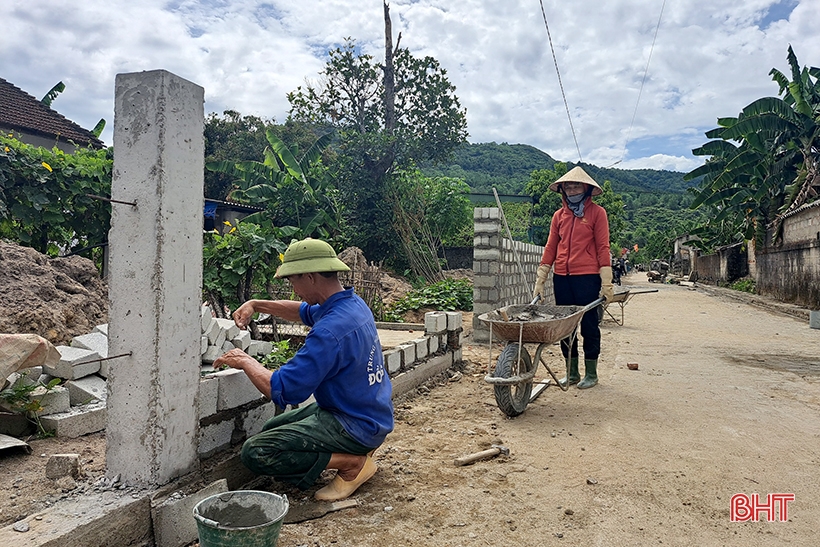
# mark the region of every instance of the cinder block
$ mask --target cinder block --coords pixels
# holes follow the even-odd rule
[[[227,481],[223,478],[190,495],[184,496],[176,492],[151,509],[154,537],[157,547],[182,547],[190,544],[198,539],[198,532],[196,521],[192,516],[194,507],[201,501],[211,496],[228,491]]]
[[[234,349],[236,349],[235,348],[234,344],[230,341],[229,340],[225,340],[222,346],[222,350],[223,354]]]
[[[233,418],[227,420],[204,427],[200,428],[200,434],[198,452],[200,458],[205,459],[210,457],[219,451],[229,448],[231,445],[231,439],[235,427]]]
[[[493,261],[501,259],[501,252],[497,249],[474,249],[474,260],[482,260]]]
[[[388,373],[391,376],[398,373],[401,369],[402,363],[402,351],[398,349],[394,349],[384,353],[384,358]]]
[[[255,435],[260,432],[267,421],[280,413],[281,409],[278,409],[277,405],[273,402],[269,402],[249,411],[243,421],[243,429],[248,437]]]
[[[65,412],[70,409],[70,398],[67,388],[60,386],[56,386],[50,389],[40,386],[29,393],[29,401],[39,400],[40,404],[45,409],[39,414],[42,416]]]
[[[266,341],[259,341],[259,347],[258,356],[264,356],[270,353],[273,349],[273,343]]]
[[[425,323],[425,334],[435,334],[443,332],[447,330],[447,317],[444,312],[427,312],[424,319]]]
[[[440,343],[440,335],[437,334],[429,337],[429,350],[430,354],[434,354],[439,351]]]
[[[214,319],[214,320],[203,334],[207,336],[209,341],[209,345],[220,347],[224,341],[225,337],[225,332]]]
[[[217,410],[220,411],[237,407],[260,398],[262,395],[250,381],[244,371],[236,369],[230,369],[215,373],[212,376],[218,379],[219,383],[218,387]]]
[[[47,479],[58,479],[62,477],[69,476],[76,479],[82,474],[82,467],[81,469],[79,454],[55,454],[50,456],[46,464],[45,474]]]
[[[66,379],[76,379],[96,373],[100,370],[100,356],[96,351],[66,346],[57,346],[56,348],[61,356],[60,360],[55,366],[44,365],[43,369],[45,373],[55,377]]]
[[[70,398],[70,404],[73,406],[88,404],[94,400],[105,401],[107,397],[107,381],[98,375],[91,375],[80,379],[68,381],[64,384],[68,390]]]
[[[250,344],[251,340],[251,334],[248,330],[242,331],[240,330],[238,334],[231,339],[231,343],[237,348],[246,351]]]
[[[260,348],[263,343],[262,341],[254,340],[252,339],[249,344],[248,348],[244,351],[253,357],[259,355]]]
[[[226,339],[231,340],[237,336],[240,330],[236,325],[234,319],[218,318],[217,317],[216,321],[219,326],[226,332]]]
[[[47,431],[53,431],[59,437],[75,438],[88,434],[104,430],[106,426],[107,414],[105,403],[99,402],[72,408],[66,412],[41,417],[41,423]]]
[[[106,336],[107,338],[108,334],[108,325],[107,323],[105,324],[97,325],[92,331],[92,333],[100,333]]]
[[[204,334],[208,330],[213,321],[214,317],[213,313],[208,304],[203,304],[201,308],[201,330]]]
[[[454,311],[452,312],[445,312],[447,319],[447,330],[452,331],[457,329],[462,328],[463,322],[462,316],[461,312]]]
[[[406,368],[412,365],[416,360],[415,349],[416,347],[414,343],[409,344],[404,344],[397,347],[402,353],[402,362],[404,367]]]
[[[209,345],[206,351],[202,356],[202,362],[205,363],[211,364],[222,355],[225,353],[222,348],[223,347],[218,347]]]
[[[206,353],[208,346],[208,337],[204,335],[202,335],[200,341],[200,355],[204,355]]]
[[[34,424],[22,414],[15,412],[6,412],[0,411],[0,434],[7,435],[14,437],[21,437],[35,433]]]
[[[200,380],[198,390],[198,418],[199,420],[217,413],[218,388],[219,382],[217,378],[205,378]]]
[[[424,337],[413,341],[416,347],[415,356],[418,361],[425,359],[428,356],[429,348],[428,338]]]
[[[108,357],[108,337],[104,334],[97,332],[93,332],[91,333],[74,337],[71,342],[71,347],[95,351],[99,356],[104,358]]]
[[[43,366],[37,366],[24,369],[18,371],[18,372],[33,382],[36,382],[43,373]]]

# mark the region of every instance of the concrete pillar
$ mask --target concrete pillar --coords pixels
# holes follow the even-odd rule
[[[116,76],[112,199],[135,204],[112,203],[109,286],[109,355],[132,354],[109,362],[108,382],[107,473],[134,484],[160,485],[195,469],[197,465],[197,401],[200,361],[200,324],[202,269],[204,126],[204,89],[163,70],[140,72]]]

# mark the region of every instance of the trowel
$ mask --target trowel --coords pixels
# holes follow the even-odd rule
[[[309,502],[305,504],[296,506],[291,505],[284,519],[284,524],[296,523],[319,518],[328,513],[359,506],[358,500],[353,499],[348,499],[329,503],[325,502]]]

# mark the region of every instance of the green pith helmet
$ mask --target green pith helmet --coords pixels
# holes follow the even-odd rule
[[[282,263],[276,271],[275,278],[285,278],[289,276],[298,274],[340,271],[350,271],[349,267],[340,260],[331,246],[324,241],[310,238],[291,243],[283,256]]]

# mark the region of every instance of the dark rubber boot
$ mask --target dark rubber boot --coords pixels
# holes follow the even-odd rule
[[[585,378],[577,384],[578,389],[585,389],[590,388],[596,385],[598,381],[597,374],[597,359],[585,359]]]
[[[579,383],[580,379],[579,366],[579,362],[578,357],[573,357],[569,359],[569,385],[574,385]],[[565,377],[559,381],[560,385],[564,388],[567,384],[567,378]]]

